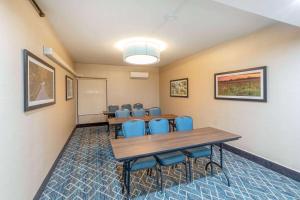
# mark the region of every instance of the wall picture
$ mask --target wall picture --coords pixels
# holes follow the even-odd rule
[[[188,97],[188,78],[184,78],[184,79],[171,80],[170,83],[170,96],[173,97]]]
[[[66,77],[66,100],[69,100],[73,98],[73,90],[74,92],[73,87],[73,79],[71,77],[67,76]]]
[[[265,65],[264,67],[259,67],[241,70],[228,72],[219,73],[215,74],[215,99],[236,100],[254,101],[267,102],[267,73]]]
[[[27,50],[23,50],[24,62],[24,110],[27,111],[55,104],[55,68],[54,68],[33,54]]]

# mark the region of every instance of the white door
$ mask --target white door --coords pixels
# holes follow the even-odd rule
[[[106,117],[101,113],[106,110],[107,104],[107,85],[106,87],[107,82],[106,79],[86,78],[81,78],[79,79],[78,80],[78,123],[80,124],[93,123],[104,122],[106,121]]]

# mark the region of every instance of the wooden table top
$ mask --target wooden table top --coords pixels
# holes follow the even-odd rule
[[[156,155],[160,153],[164,153],[172,151],[181,150],[188,148],[213,144],[221,143],[236,140],[242,137],[241,136],[221,130],[209,127],[204,128],[200,128],[187,132],[172,132],[168,134],[164,135],[147,135],[139,137],[131,138],[127,138],[111,139],[111,143],[115,159],[119,161],[123,161],[152,155]]]
[[[143,120],[147,122],[153,119],[158,118],[164,118],[169,120],[174,119],[178,116],[177,115],[171,114],[163,114],[159,116],[149,116],[147,115],[143,117],[137,117],[121,118],[110,118],[108,119],[108,123],[111,125],[121,124],[129,120],[139,119]]]
[[[101,112],[105,115],[112,115],[113,114],[114,116],[115,112],[105,111]]]

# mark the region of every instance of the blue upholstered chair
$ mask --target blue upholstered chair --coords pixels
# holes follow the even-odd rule
[[[108,119],[109,118],[115,117],[115,113],[118,109],[119,111],[119,106],[117,105],[109,105],[107,109],[109,113],[107,115]],[[108,125],[108,129],[107,130],[110,135],[110,125]]]
[[[125,138],[129,138],[141,136],[145,135],[145,122],[142,120],[130,120],[128,121],[127,121],[122,124],[122,128],[124,135]],[[123,165],[123,178],[125,178],[125,175],[126,171],[124,170],[127,170],[127,174],[133,171],[148,169],[146,170],[155,168],[155,170],[157,170],[156,165],[157,167],[157,162],[155,158],[152,156],[147,156],[149,157],[140,158],[134,161],[131,161],[129,169],[127,169]],[[158,171],[156,171],[157,185],[158,187],[158,181],[159,183],[158,176]],[[124,190],[124,184],[123,186],[123,192]],[[130,179],[128,182],[130,183]],[[148,170],[147,173],[148,175]]]
[[[133,109],[132,114],[133,117],[144,117],[146,113],[144,109],[140,108],[142,109]]]
[[[149,111],[149,115],[153,116],[157,116],[161,115],[161,109],[158,107],[152,107],[154,108],[150,108]]]
[[[127,109],[123,109],[125,110],[117,110],[115,113],[116,118],[126,118],[130,117],[130,111]]]
[[[119,110],[119,106],[117,105],[109,105],[108,107],[108,111],[111,112],[117,112],[115,111]]]
[[[175,118],[176,130],[177,131],[189,131],[193,130],[193,119],[191,117],[187,116],[182,116]]]
[[[174,151],[174,152],[160,154],[155,156],[159,164],[158,172],[159,170],[161,177],[161,191],[163,187],[163,181],[162,166],[173,166],[178,164],[181,163],[185,164],[186,175],[186,179],[188,182],[188,170],[187,166],[186,157],[182,152],[178,151]],[[154,119],[149,122],[149,126],[150,134],[168,134],[169,132],[169,123],[167,119],[166,119],[156,118],[158,119]]]
[[[189,166],[191,166],[189,159],[190,158],[196,159],[195,160],[195,164],[197,159],[197,158],[208,157],[212,160],[212,144],[210,148],[204,146],[200,147],[190,148],[183,151],[187,156],[188,158]],[[193,120],[191,117],[187,116],[180,116],[182,117],[177,117],[175,120],[176,127],[176,131],[189,131],[193,130]],[[192,176],[192,171],[190,168],[191,178]],[[211,166],[211,174],[212,172],[212,164]]]
[[[130,113],[129,110],[125,109],[123,110],[117,110],[115,113],[115,117],[118,118],[126,118],[130,117]],[[116,137],[115,138],[119,137],[117,136],[122,136],[124,135],[121,127],[118,126],[117,129],[118,129],[115,134],[116,134]]]
[[[135,103],[133,106],[133,109],[143,109],[143,104],[139,103]]]
[[[157,119],[150,120],[149,123],[149,128],[150,134],[154,135],[155,134],[168,134],[169,132],[168,120],[167,119],[159,118],[155,118]]]
[[[132,107],[131,104],[123,104],[121,107],[122,110],[127,109],[130,111],[132,111]]]
[[[146,111],[142,108],[143,109],[133,109],[132,114],[133,117],[144,117],[146,115]],[[148,124],[146,124],[146,133],[148,134],[149,133]]]
[[[145,134],[145,122],[143,120],[139,120],[137,119],[135,120],[129,120],[123,123],[122,126],[123,133],[125,138],[135,137],[140,136],[144,136]]]

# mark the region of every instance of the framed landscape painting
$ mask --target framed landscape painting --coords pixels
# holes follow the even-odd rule
[[[73,98],[73,79],[71,77],[67,76],[66,77],[66,100],[74,99]]]
[[[236,100],[252,101],[267,102],[267,66],[262,66],[264,67],[259,67],[241,70],[219,73],[215,74],[215,99]]]
[[[173,97],[186,97],[187,99],[188,95],[188,78],[184,78],[184,79],[171,80],[170,83],[170,96]]]
[[[24,110],[27,111],[39,108],[50,105],[55,104],[55,68],[54,68],[33,54],[27,50],[23,50],[24,62]]]

